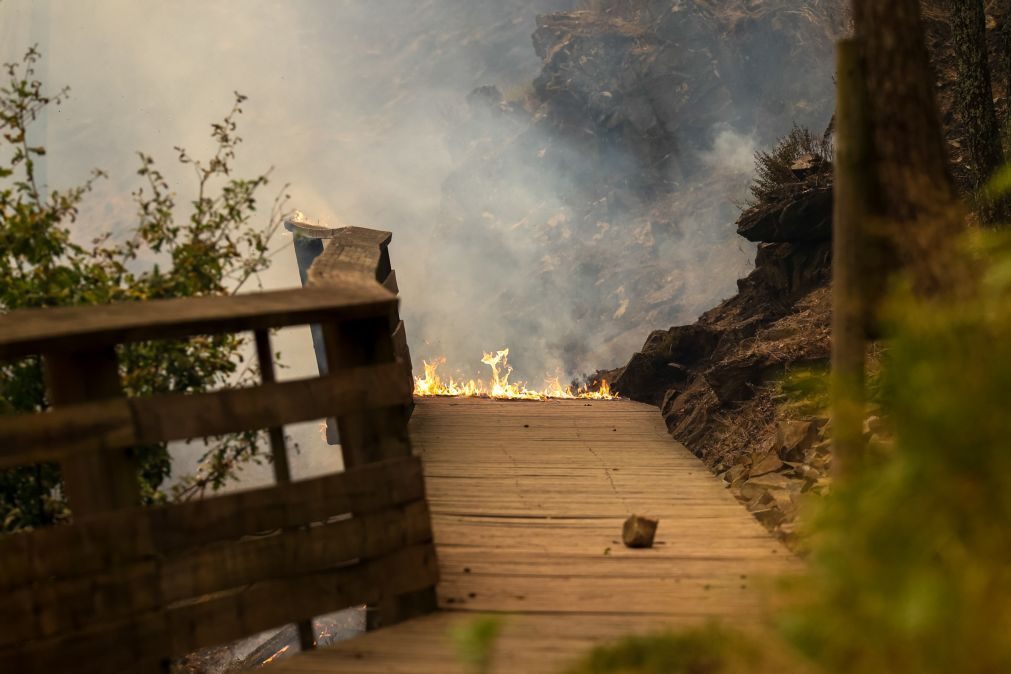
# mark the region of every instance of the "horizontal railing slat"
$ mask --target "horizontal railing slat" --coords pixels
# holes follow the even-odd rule
[[[389,363],[337,371],[323,377],[197,394],[152,396],[143,398],[122,398],[55,409],[43,413],[0,417],[0,468],[59,460],[76,452],[119,448],[273,427],[332,416],[336,411],[349,412],[384,408],[410,402],[411,392],[401,364]]]
[[[242,542],[208,546],[165,562],[162,566],[162,595],[165,602],[170,603],[286,575],[297,575],[336,567],[343,562],[380,557],[400,549],[432,540],[428,505],[423,499],[405,505],[328,524]]]
[[[0,416],[0,468],[7,468],[25,464],[57,461],[68,455],[81,452],[128,447],[136,444],[137,435],[131,408],[127,399],[119,398],[100,402],[84,403],[39,413]]]
[[[115,347],[126,343],[252,331],[262,347],[266,330],[294,325],[320,325],[327,344],[331,375],[276,384],[266,368],[262,386],[202,393],[81,402],[101,396],[63,394],[51,411],[0,418],[0,467],[58,461],[73,492],[74,523],[0,538],[0,672],[166,672],[169,659],[291,622],[299,622],[302,648],[311,647],[310,618],[354,605],[369,604],[370,625],[378,615],[384,625],[411,617],[405,606],[433,608],[438,571],[420,460],[411,456],[406,425],[412,390],[405,331],[398,315],[397,280],[388,255],[391,233],[352,227],[336,229],[286,222],[290,232],[327,241],[302,248],[318,256],[309,271],[309,289],[92,306],[16,311],[0,317],[0,360],[41,354],[48,372],[65,375],[53,382],[86,378],[92,353],[109,354],[107,371],[116,376]],[[186,503],[143,509],[130,497],[92,503],[84,496],[98,473],[70,469],[108,464],[133,471],[133,449],[156,443],[270,428],[274,456],[284,458],[283,425],[322,418],[339,419],[346,473],[290,483],[286,471],[275,471],[276,486]],[[269,347],[257,352],[269,366]],[[121,394],[111,384],[103,394]]]
[[[368,561],[344,571],[331,571],[260,583],[246,590],[213,600],[171,610],[167,612],[173,637],[171,655],[183,655],[196,649],[232,640],[308,616],[332,612],[335,608],[380,602],[382,598],[434,586],[439,578],[434,547],[430,543],[407,548],[382,558]]]
[[[18,310],[4,315],[0,321],[0,359],[9,359],[53,351],[81,351],[89,348],[141,341],[182,338],[196,335],[240,332],[338,320],[350,320],[390,315],[396,306],[396,298],[377,284],[349,278],[344,284],[334,287],[284,290],[231,296],[209,296],[98,305]]]
[[[382,598],[420,590],[434,585],[439,580],[434,548],[430,543],[401,549],[390,555],[346,568],[257,583],[243,590],[216,596],[201,602],[184,605],[61,637],[22,644],[16,649],[0,651],[0,671],[39,674],[60,671],[73,671],[77,674],[105,674],[110,671],[156,671],[159,659],[165,656],[180,656],[206,646],[223,643],[309,616],[329,612],[338,607],[380,602]]]
[[[256,583],[354,565],[361,560],[381,557],[411,546],[432,541],[428,507],[423,499],[402,506],[304,529],[283,531],[254,539],[210,545],[165,558],[140,561],[81,577],[26,586],[11,592],[13,601],[0,608],[4,629],[0,630],[0,648],[28,640],[42,639],[107,623]]]
[[[236,540],[246,536],[322,522],[347,513],[366,514],[416,501],[425,497],[420,460],[415,457],[404,457],[351,469],[346,472],[296,482],[167,506],[116,511],[101,515],[82,523],[13,534],[0,539],[0,589],[56,578],[70,578],[96,573],[137,560],[167,556],[214,542]]]
[[[187,396],[140,398],[133,401],[141,443],[220,434],[324,418],[337,412],[377,409],[405,403],[412,398],[412,390],[404,384],[402,368],[395,362],[336,371],[323,377],[262,385],[254,388],[225,390],[213,393]]]
[[[309,271],[309,287],[339,287],[351,282],[367,280],[374,281],[382,258],[380,249],[374,247],[342,246],[332,241],[315,261]]]

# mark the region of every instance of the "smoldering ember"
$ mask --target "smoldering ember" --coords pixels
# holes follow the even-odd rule
[[[1011,671],[1011,454],[1011,274],[1011,3],[992,0],[429,0],[423,2],[0,0],[0,518],[0,672],[218,674],[247,671],[478,674],[988,674]]]

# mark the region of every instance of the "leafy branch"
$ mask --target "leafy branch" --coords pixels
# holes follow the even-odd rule
[[[238,122],[246,97],[236,92],[233,106],[222,120],[210,125],[215,147],[208,159],[193,158],[183,147],[175,148],[179,163],[193,168],[196,180],[193,199],[180,207],[174,190],[150,154],[138,153],[140,185],[132,194],[137,223],[124,232],[109,232],[84,242],[76,224],[81,204],[105,173],[96,169],[79,187],[45,193],[36,180],[36,161],[47,149],[29,144],[31,125],[48,105],[66,100],[69,88],[49,96],[35,74],[41,54],[33,46],[19,62],[4,65],[5,80],[0,87],[0,313],[22,308],[89,304],[237,293],[269,267],[273,253],[270,247],[285,214],[287,184],[277,193],[264,220],[257,219],[260,192],[270,183],[271,170],[248,178],[232,175],[239,145]],[[244,382],[258,374],[247,362],[248,339],[240,335],[216,335],[169,342],[149,342],[119,347],[121,377],[126,395],[137,396],[164,393],[195,393]],[[65,514],[57,466],[49,465],[0,471],[0,528],[6,530],[52,523]],[[183,478],[174,497],[192,497],[223,486],[245,462],[262,460],[264,441],[258,432],[208,439],[198,475]],[[0,413],[39,411],[48,407],[38,358],[0,365]],[[160,488],[172,468],[166,444],[139,448],[141,490],[149,502],[169,498]]]

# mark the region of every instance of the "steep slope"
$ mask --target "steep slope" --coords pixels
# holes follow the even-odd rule
[[[738,221],[738,234],[759,244],[754,270],[738,283],[739,293],[703,314],[696,323],[653,332],[625,367],[611,373],[621,394],[659,406],[670,432],[707,463],[765,524],[789,538],[800,494],[826,485],[831,465],[825,418],[785,407],[780,383],[793,372],[827,367],[830,352],[831,200],[831,167],[827,157],[813,157],[797,151],[785,161],[795,175],[783,177],[781,186],[744,211]],[[937,0],[924,1],[924,23],[937,79],[938,101],[950,150],[953,175],[964,188],[967,184],[961,138],[963,131],[952,97],[955,75],[945,11]],[[995,79],[994,94],[1003,120],[1007,118],[1005,40],[1010,28],[1007,8],[990,6],[988,37]],[[868,437],[880,431],[879,421],[872,415],[864,428]]]
[[[748,272],[754,247],[736,237],[734,223],[752,173],[752,151],[789,130],[795,120],[823,127],[831,113],[831,53],[840,2],[748,1],[726,2],[608,2],[598,9],[561,12],[538,17],[533,43],[543,68],[530,89],[508,91],[488,85],[474,92],[449,141],[460,166],[444,185],[442,224],[427,253],[468,275],[467,288],[446,278],[438,261],[425,285],[452,307],[464,304],[474,318],[465,332],[427,331],[425,337],[431,352],[451,355],[506,344],[512,348],[519,376],[535,379],[557,364],[565,377],[620,363],[636,347],[642,326],[688,321],[734,292],[734,279]]]

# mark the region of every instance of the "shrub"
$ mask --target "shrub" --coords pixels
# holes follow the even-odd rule
[[[282,197],[278,197],[264,226],[252,226],[251,220],[258,207],[257,195],[268,182],[269,172],[249,179],[231,176],[231,165],[241,138],[235,133],[244,97],[237,93],[232,109],[222,121],[212,125],[215,153],[206,161],[197,161],[177,147],[179,161],[193,168],[197,179],[196,196],[185,215],[180,214],[173,191],[149,155],[141,154],[139,173],[145,184],[133,193],[138,222],[131,230],[83,241],[75,228],[79,205],[104,173],[96,170],[85,184],[68,190],[45,193],[36,178],[36,162],[47,150],[29,144],[29,126],[46,106],[63,100],[68,90],[49,96],[34,75],[39,53],[31,48],[21,62],[5,65],[6,81],[0,83],[0,313],[25,308],[91,304],[237,292],[270,264],[268,245],[281,220]],[[226,335],[179,342],[155,342],[125,346],[119,351],[124,387],[129,395],[199,392],[257,374],[248,368],[240,370],[246,343],[242,336]],[[0,532],[49,524],[66,515],[56,465],[42,465],[0,471]],[[177,495],[184,498],[223,484],[242,461],[258,455],[261,442],[256,432],[213,439],[208,445],[204,472],[182,483]],[[0,365],[0,413],[38,412],[47,407],[40,359],[33,358]],[[166,498],[159,488],[171,469],[166,445],[139,448],[141,491],[148,502]]]
[[[789,134],[782,138],[771,152],[760,151],[755,154],[756,168],[756,177],[751,187],[751,206],[779,201],[803,189],[811,182],[812,178],[799,177],[793,166],[800,158],[810,156],[814,167],[810,174],[816,182],[827,182],[831,180],[831,161],[834,153],[832,138],[833,128],[831,124],[821,136],[813,134],[809,129],[795,126]]]
[[[879,450],[857,478],[839,486],[819,507],[811,525],[812,574],[796,589],[808,598],[783,617],[783,629],[791,642],[830,672],[913,674],[956,672],[963,674],[1011,671],[1011,472],[1011,418],[1006,409],[1011,396],[1011,240],[1005,236],[974,245],[978,264],[989,269],[972,300],[953,303],[915,299],[910,292],[896,291],[888,306],[891,339],[882,361],[880,400],[894,435],[894,450]]]

